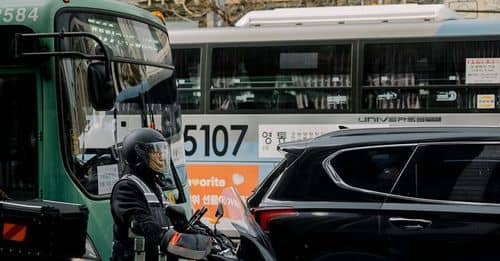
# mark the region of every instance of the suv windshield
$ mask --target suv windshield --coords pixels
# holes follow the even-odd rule
[[[112,111],[96,111],[92,108],[88,93],[87,70],[91,60],[63,58],[58,62],[61,84],[62,108],[60,112],[63,118],[63,133],[68,164],[74,178],[88,194],[96,196],[109,194],[114,184],[118,179],[123,167],[119,165],[117,146],[132,129],[148,126],[160,130],[171,144],[174,166],[184,167],[183,143],[180,134],[181,122],[175,82],[172,70],[148,66],[125,63],[112,63],[117,85],[117,103]],[[134,20],[105,15],[74,13],[64,13],[59,18],[56,31],[75,32],[89,32],[97,35],[115,56],[145,62],[154,62],[166,64],[172,64],[171,52],[166,32],[153,26]],[[96,44],[92,39],[81,37],[72,37],[60,42],[60,48],[65,51],[76,51],[88,54],[100,54]],[[174,180],[171,176],[171,169],[167,175],[167,185],[175,187]],[[185,171],[178,171],[182,183],[186,182]]]

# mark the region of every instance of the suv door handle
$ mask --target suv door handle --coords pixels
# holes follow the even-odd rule
[[[390,219],[389,217],[389,222],[393,225],[400,228],[411,230],[417,230],[425,228],[431,225],[433,221],[422,219],[410,219],[399,217],[391,217]]]

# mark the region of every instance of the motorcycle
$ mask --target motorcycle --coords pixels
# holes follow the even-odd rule
[[[171,207],[167,208],[167,214],[174,222],[174,227],[179,231],[187,233],[196,233],[206,235],[212,238],[212,249],[210,253],[207,257],[208,261],[242,261],[246,260],[259,261],[273,261],[277,260],[269,238],[261,229],[241,199],[240,195],[234,187],[230,187],[223,190],[221,197],[221,201],[218,205],[215,215],[216,219],[213,229],[203,223],[201,219],[207,211],[206,207],[197,210],[189,220],[186,219],[181,210],[175,207]],[[238,244],[228,236],[217,230],[217,226],[223,218],[229,221],[239,234]]]

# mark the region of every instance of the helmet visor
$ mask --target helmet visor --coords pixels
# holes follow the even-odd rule
[[[156,142],[154,143],[150,143],[146,144],[146,152],[148,156],[148,160],[147,161],[149,168],[157,172],[161,173],[165,173],[169,167],[170,161],[170,148],[168,142]]]

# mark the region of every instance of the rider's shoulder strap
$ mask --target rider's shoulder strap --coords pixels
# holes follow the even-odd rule
[[[138,177],[134,175],[126,175],[121,178],[123,179],[127,179],[134,182],[141,190],[143,193],[146,199],[148,204],[160,204],[160,201],[155,193]]]

